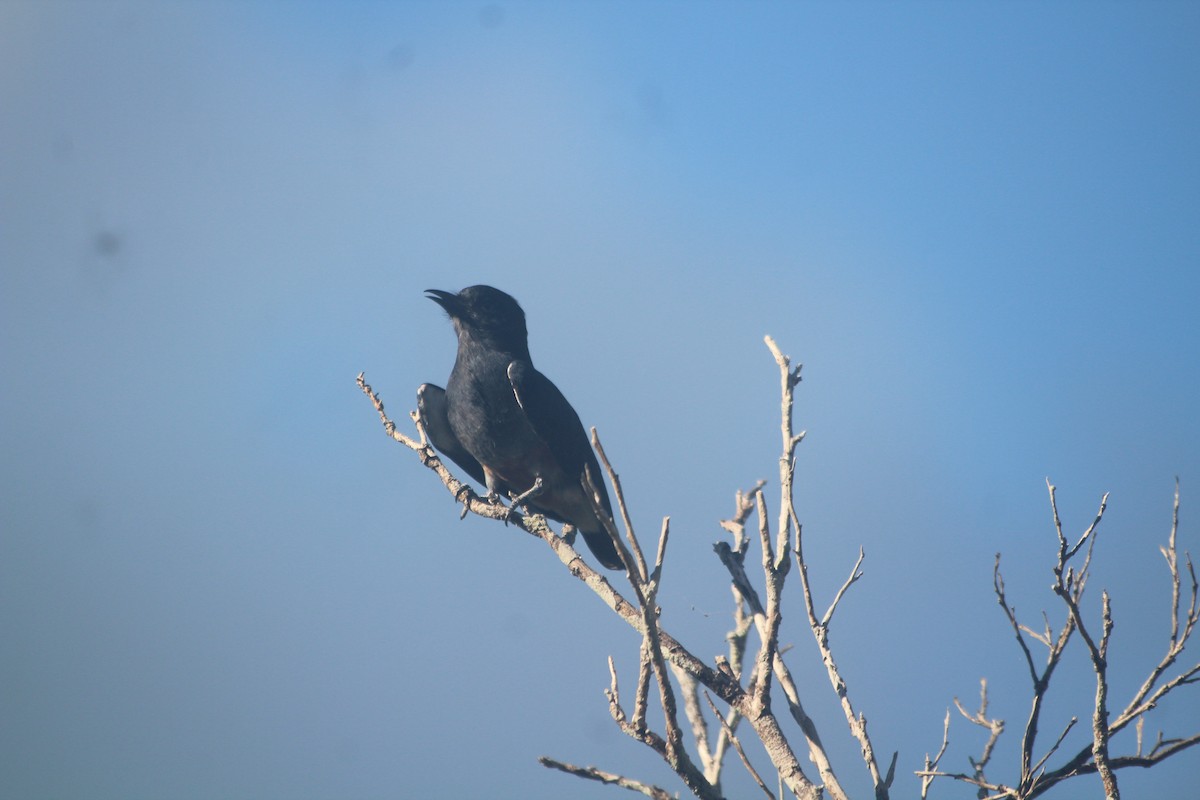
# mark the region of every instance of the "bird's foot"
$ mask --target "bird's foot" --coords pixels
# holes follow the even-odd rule
[[[505,516],[501,518],[506,526],[513,516],[513,508],[504,506],[504,500],[500,494],[490,487],[488,492],[484,498],[491,504],[499,506],[505,510]]]
[[[518,506],[525,506],[527,511],[529,510],[526,504],[528,500],[535,498],[542,493],[545,487],[542,479],[539,475],[531,488],[512,499],[511,509],[515,509]]]
[[[460,520],[464,519],[469,511],[471,495],[473,494],[471,487],[462,483],[454,495],[455,501],[462,505],[460,513]]]

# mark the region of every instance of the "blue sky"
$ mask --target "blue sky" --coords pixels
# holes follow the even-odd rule
[[[1190,3],[353,4],[8,2],[0,6],[0,328],[4,348],[0,592],[1,794],[25,797],[609,797],[616,791],[543,770],[537,755],[592,764],[679,789],[663,765],[612,726],[603,696],[610,653],[631,684],[639,641],[527,536],[458,514],[434,477],[385,437],[353,378],[361,369],[400,420],[422,381],[445,382],[455,353],[451,327],[421,290],[491,283],[518,297],[528,314],[533,356],[604,438],[646,538],[669,513],[674,531],[663,593],[664,625],[706,659],[721,652],[730,614],[727,585],[710,548],[738,490],[777,473],[777,377],[763,334],[805,365],[796,423],[810,432],[800,451],[798,498],[816,590],[831,595],[864,545],[867,573],[840,609],[832,640],[881,753],[900,750],[898,796],[916,793],[911,773],[940,742],[942,714],[954,696],[973,702],[981,676],[991,680],[993,711],[1010,722],[996,759],[1013,765],[1029,691],[1018,652],[990,591],[993,553],[1002,552],[1010,596],[1027,622],[1062,615],[1048,589],[1054,544],[1044,480],[1055,481],[1066,527],[1082,532],[1105,490],[1112,492],[1088,597],[1094,614],[1102,585],[1114,595],[1113,696],[1125,700],[1166,645],[1168,592],[1162,558],[1175,476],[1183,482],[1182,546],[1196,550],[1200,261],[1200,8]],[[783,638],[846,784],[863,793],[866,785],[792,591]],[[1120,775],[1133,796],[1188,797],[1200,759],[1194,750],[1150,772]],[[1043,735],[1088,710],[1092,679],[1079,649],[1062,669]],[[1147,727],[1193,733],[1200,697],[1194,690],[1155,712]],[[956,720],[949,765],[965,769],[981,738]],[[730,763],[730,794],[755,792]],[[1086,778],[1069,796],[1100,795]]]

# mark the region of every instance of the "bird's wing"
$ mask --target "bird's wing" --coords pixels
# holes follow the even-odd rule
[[[473,478],[477,483],[487,485],[482,466],[462,445],[449,425],[447,400],[444,389],[436,385],[425,383],[418,388],[417,396],[419,413],[424,424],[429,440],[438,451],[450,459]]]
[[[576,412],[555,385],[526,361],[516,360],[508,364],[507,373],[518,404],[536,433],[546,445],[564,472],[577,480],[578,492],[556,499],[555,505],[561,509],[574,506],[574,510],[563,511],[562,515],[575,525],[600,563],[610,569],[622,569],[623,563],[609,535],[596,518],[585,496],[582,480],[585,467],[589,469],[607,517],[613,516],[605,484],[595,455]],[[587,509],[581,513],[577,504],[584,504]]]
[[[518,403],[534,430],[547,445],[565,473],[575,473],[581,481],[585,467],[590,469],[592,479],[599,491],[604,509],[611,517],[612,511],[604,481],[596,458],[578,415],[556,385],[526,361],[514,360],[508,366],[507,373]]]

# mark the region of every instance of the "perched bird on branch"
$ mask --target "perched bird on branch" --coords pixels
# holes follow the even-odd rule
[[[509,496],[532,511],[577,528],[595,557],[608,569],[624,568],[613,543],[593,509],[582,482],[585,468],[589,469],[606,515],[613,516],[598,464],[577,413],[554,384],[534,368],[529,351],[525,314],[514,298],[495,288],[479,285],[455,293],[429,289],[426,294],[448,313],[458,338],[457,357],[445,390],[430,383],[418,388],[418,406],[433,446],[479,482],[486,485],[490,497]]]

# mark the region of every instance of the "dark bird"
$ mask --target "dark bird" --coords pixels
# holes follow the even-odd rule
[[[418,390],[418,406],[433,446],[479,482],[485,484],[491,497],[512,496],[532,511],[576,527],[599,562],[611,570],[624,568],[605,527],[593,511],[582,482],[585,468],[589,469],[606,515],[613,516],[598,464],[577,413],[556,386],[532,366],[524,312],[513,297],[493,287],[471,286],[457,293],[429,289],[426,294],[448,312],[458,338],[457,357],[446,388],[424,383]]]

